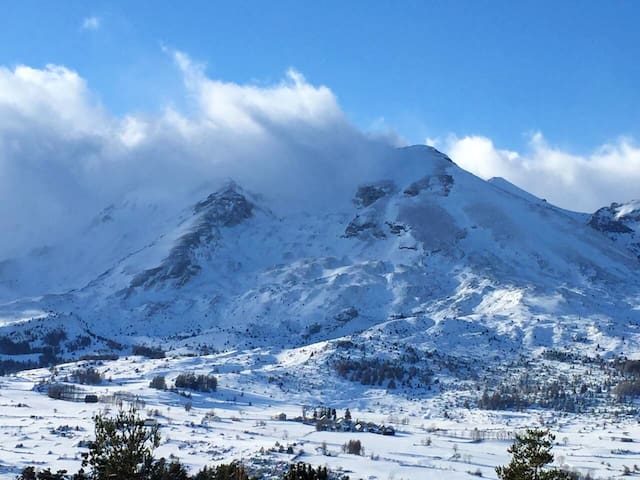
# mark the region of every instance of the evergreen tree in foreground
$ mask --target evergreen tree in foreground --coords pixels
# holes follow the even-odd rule
[[[124,479],[135,480],[143,480],[149,477],[154,469],[154,450],[159,446],[160,438],[157,425],[146,426],[133,407],[128,410],[120,410],[115,418],[110,418],[100,415],[94,416],[95,432],[95,439],[92,443],[87,457],[83,462],[83,467],[90,466],[92,479],[99,480]]]
[[[568,472],[555,468],[544,468],[553,462],[554,457],[551,451],[552,443],[555,438],[548,430],[528,429],[524,435],[517,434],[515,442],[507,451],[512,454],[511,462],[506,466],[500,466],[496,468],[496,473],[501,480],[568,480],[572,477]]]

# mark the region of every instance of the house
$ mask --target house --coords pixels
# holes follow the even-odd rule
[[[394,436],[395,434],[395,430],[393,427],[389,426],[383,426],[382,429],[382,435],[389,436]]]

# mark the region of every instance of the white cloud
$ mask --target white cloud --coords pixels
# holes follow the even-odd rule
[[[578,155],[548,144],[541,132],[537,132],[530,136],[527,148],[523,153],[497,148],[489,138],[481,136],[468,136],[460,138],[453,135],[441,142],[442,148],[460,166],[485,179],[497,176],[503,177],[522,188],[559,206],[580,211],[591,211],[615,201],[625,201],[640,197],[640,148],[631,139],[621,138],[601,146],[586,155]]]
[[[101,209],[133,191],[156,197],[180,195],[206,182],[213,185],[231,177],[247,189],[264,195],[281,208],[298,208],[313,203],[325,205],[350,198],[353,193],[353,183],[366,176],[376,155],[387,151],[384,142],[369,138],[349,124],[338,104],[336,97],[327,87],[310,85],[296,70],[290,70],[280,82],[267,86],[243,85],[207,78],[203,69],[180,52],[171,52],[183,75],[190,106],[185,112],[169,108],[158,115],[130,114],[118,117],[108,114],[93,97],[84,80],[75,72],[61,66],[51,66],[41,69],[19,66],[14,69],[0,68],[0,223],[11,226],[13,235],[0,239],[0,260],[5,252],[35,246],[81,227]]]
[[[183,73],[186,86],[197,101],[201,112],[214,127],[251,130],[255,132],[262,131],[268,126],[287,124],[294,120],[319,127],[335,123],[347,123],[334,95],[328,88],[323,86],[317,87],[310,85],[301,74],[294,69],[289,69],[284,80],[273,86],[263,87],[238,84],[209,79],[204,75],[203,66],[193,63],[187,55],[178,51],[168,51],[172,56]]]
[[[183,75],[188,107],[182,110],[168,108],[154,116],[131,113],[117,117],[106,112],[79,74],[63,66],[0,68],[0,223],[12,234],[0,237],[0,260],[8,254],[52,242],[85,226],[99,210],[133,192],[168,201],[207,182],[213,186],[231,178],[250,191],[264,195],[277,210],[350,203],[355,184],[380,177],[386,163],[380,161],[402,138],[387,131],[375,137],[356,129],[347,119],[331,89],[311,84],[293,68],[280,81],[270,85],[239,84],[208,78],[203,67],[181,52],[168,51]],[[547,144],[541,134],[535,134],[524,153],[497,148],[488,138],[477,136],[439,140],[439,145],[460,165],[484,177],[503,176],[529,191],[565,207],[592,210],[611,201],[639,197],[636,187],[640,182],[640,148],[625,138],[601,147],[588,156],[573,155]]]
[[[105,118],[96,102],[94,102],[84,80],[76,73],[63,67],[48,64],[44,69],[36,69],[25,66],[18,66],[12,70],[0,67],[0,129],[5,130],[22,122],[27,122],[30,128],[34,125],[55,130],[64,135],[96,133],[105,128]]]
[[[91,16],[83,19],[82,22],[81,26],[82,30],[88,30],[95,31],[99,29],[101,25],[101,21],[99,17],[95,16]]]

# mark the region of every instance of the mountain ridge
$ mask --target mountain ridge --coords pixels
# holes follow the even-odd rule
[[[139,342],[160,343],[171,348],[195,348],[204,344],[216,349],[287,348],[352,338],[369,339],[377,331],[392,343],[414,342],[425,348],[442,349],[481,359],[490,351],[532,352],[539,348],[574,347],[586,352],[611,355],[626,354],[639,337],[633,325],[640,324],[638,259],[633,247],[609,237],[610,231],[594,228],[595,217],[562,210],[503,181],[485,181],[459,168],[450,158],[431,147],[397,149],[383,178],[357,185],[351,202],[331,211],[273,213],[267,201],[230,182],[208,195],[181,202],[166,211],[150,205],[109,209],[100,214],[94,237],[108,245],[107,231],[117,232],[115,238],[124,238],[122,251],[110,258],[110,266],[83,284],[55,294],[19,299],[0,305],[0,334],[25,338],[29,317],[46,326],[47,317],[80,319],[69,339],[88,334],[123,345]],[[131,237],[116,228],[120,214],[142,233]],[[148,232],[134,220],[147,216],[152,229]],[[84,349],[106,348],[104,340]]]

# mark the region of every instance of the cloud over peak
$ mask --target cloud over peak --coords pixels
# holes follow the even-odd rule
[[[460,137],[452,135],[443,141],[437,142],[439,147],[446,151],[460,166],[485,179],[496,176],[503,177],[522,188],[557,205],[579,211],[593,211],[614,201],[624,201],[640,198],[640,147],[631,139],[622,137],[596,148],[589,154],[579,155],[549,144],[541,132],[536,132],[530,135],[526,151],[520,152],[497,148],[488,137],[475,135]]]
[[[131,195],[169,203],[207,182],[212,188],[231,178],[248,190],[264,195],[274,209],[287,210],[348,204],[356,184],[380,178],[387,164],[382,161],[400,137],[387,133],[385,137],[374,137],[353,126],[344,114],[334,93],[327,87],[314,85],[292,68],[280,80],[270,85],[240,84],[208,77],[204,67],[182,52],[164,48],[182,74],[187,108],[166,107],[158,113],[128,113],[115,116],[103,107],[80,74],[63,66],[0,68],[0,223],[13,233],[0,239],[0,259],[72,235],[106,206]],[[485,178],[501,175],[517,185],[562,207],[591,211],[610,202],[640,197],[640,148],[630,139],[619,139],[595,150],[590,155],[576,155],[548,144],[541,132],[531,135],[527,150],[520,152],[499,148],[487,136],[451,136],[436,145],[464,168]]]
[[[192,106],[183,111],[168,107],[158,114],[129,113],[121,116],[111,115],[102,107],[79,74],[65,67],[50,65],[42,69],[20,66],[14,70],[0,67],[0,223],[12,226],[14,235],[0,242],[0,259],[9,252],[50,242],[79,228],[104,207],[132,194],[153,197],[155,201],[170,201],[206,182],[215,185],[232,178],[249,190],[262,194],[283,208],[299,208],[315,203],[322,205],[351,195],[354,180],[363,172],[381,145],[350,125],[330,88],[309,84],[300,73],[290,69],[282,80],[272,85],[244,85],[208,78],[203,68],[182,52],[172,51],[172,56],[183,75],[186,96]]]

